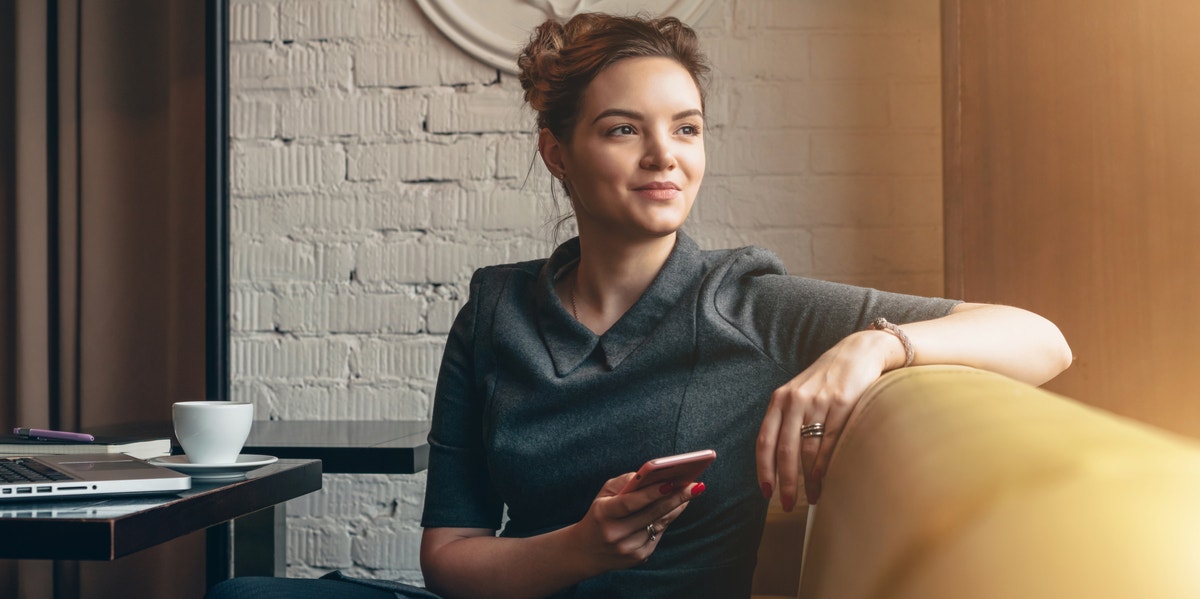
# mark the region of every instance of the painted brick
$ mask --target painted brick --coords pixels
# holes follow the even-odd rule
[[[813,172],[825,174],[884,174],[907,175],[940,175],[941,138],[939,133],[897,133],[819,132],[813,134],[812,145]]]
[[[466,137],[452,141],[440,143],[422,143],[418,142],[395,144],[357,145],[348,148],[348,169],[349,179],[355,181],[449,181],[463,179],[483,179],[489,175],[490,155],[488,139],[480,137]]]
[[[498,79],[496,70],[472,59],[438,33],[424,37],[404,39],[388,44],[377,44],[356,48],[355,53],[355,82],[362,87],[405,87],[489,83]]]
[[[288,296],[281,297],[278,302],[278,326],[281,331],[305,334],[355,333],[420,333],[423,328],[425,301],[421,298],[405,294],[350,294],[341,285],[333,288],[318,289],[316,295]]]
[[[447,335],[450,331],[454,320],[465,303],[465,299],[443,299],[439,298],[431,302],[428,308],[426,328],[428,333],[434,335]]]
[[[362,344],[362,374],[364,378],[382,380],[400,380],[413,379],[430,382],[435,381],[444,346],[444,339],[406,336],[394,337],[376,336]]]
[[[337,146],[323,144],[319,145],[283,144],[255,145],[235,143],[233,147],[232,189],[236,193],[267,193],[291,191],[309,191],[331,188],[346,179],[346,160],[343,150]]]
[[[232,43],[242,42],[269,41],[276,38],[276,9],[275,5],[259,2],[244,2],[232,2],[229,7],[229,38]]]
[[[753,30],[764,29],[851,29],[857,30],[881,28],[889,26],[892,0],[845,0],[833,2],[826,0],[760,0],[756,2],[739,3],[736,15],[739,23]]]
[[[942,235],[939,228],[905,228],[875,229],[864,235],[862,230],[842,229],[818,229],[813,232],[813,253],[814,273],[819,276],[848,274],[861,275],[871,273],[918,273],[928,270],[930,265],[940,263],[942,256]]]
[[[751,38],[717,38],[712,40],[707,49],[717,77],[732,80],[758,79],[782,80],[807,78],[809,59],[808,34],[788,32],[758,32]]]
[[[545,173],[545,167],[537,151],[537,144],[536,137],[532,134],[524,136],[514,137],[507,137],[498,142],[496,152],[497,156],[496,177],[502,179],[524,179],[533,173]]]
[[[288,45],[275,45],[233,46],[230,53],[230,89],[241,91],[328,88],[347,88],[350,82],[351,56],[348,51],[336,46],[326,46],[318,44],[292,44]]]
[[[410,93],[353,97],[326,94],[283,104],[281,108],[281,133],[286,138],[324,138],[350,136],[361,138],[383,137],[388,138],[420,131],[424,117],[424,98]]]
[[[468,281],[474,270],[485,265],[495,263],[497,257],[487,243],[472,240],[468,241],[435,242],[430,244],[427,255],[428,261],[425,271],[432,282]]]
[[[808,133],[797,130],[745,130],[731,129],[712,134],[709,139],[707,172],[718,175],[732,174],[751,175],[800,175],[808,172],[809,154]]]
[[[527,190],[488,186],[481,186],[480,188],[463,190],[459,195],[460,207],[458,211],[460,219],[457,225],[471,229],[500,230],[527,229],[538,225],[544,220],[537,195]]]
[[[362,475],[324,474],[321,490],[290,501],[286,505],[287,518],[348,520],[362,518],[399,518],[418,517],[421,502],[419,498],[424,488],[425,474],[411,475]]]
[[[433,133],[531,132],[536,128],[534,114],[524,107],[520,89],[512,90],[494,87],[473,87],[464,92],[432,95],[429,99],[428,130]]]
[[[268,139],[276,136],[276,120],[277,108],[274,103],[266,100],[251,99],[238,96],[230,99],[230,136],[235,139],[264,138]]]
[[[782,260],[788,272],[798,275],[806,275],[814,271],[812,234],[808,230],[794,229],[771,229],[755,232],[755,243],[772,251]]]
[[[389,39],[426,34],[425,20],[415,3],[410,1],[398,2],[391,0],[295,0],[282,3],[280,11],[282,39],[295,40],[344,39],[349,40],[374,39]]]
[[[790,227],[841,226],[852,227],[893,225],[894,218],[890,181],[880,177],[760,177],[728,176],[707,179],[705,194],[697,203],[693,211],[701,211],[703,221],[754,230],[764,227]]]
[[[325,568],[342,568],[352,565],[350,532],[335,525],[318,522],[306,522],[299,520],[294,520],[288,523],[287,540],[289,554],[296,551],[296,558],[310,566]]]
[[[274,316],[276,295],[252,288],[234,287],[230,293],[230,324],[231,330],[244,332],[255,331],[272,331],[274,327]]]
[[[346,385],[338,382],[337,386],[322,386],[312,383],[306,383],[302,386],[281,386],[270,401],[269,409],[272,417],[285,420],[363,420],[384,421],[407,420],[427,420],[430,416],[431,394],[422,389],[410,387],[395,381],[369,385]]]
[[[425,283],[429,278],[426,268],[429,259],[427,246],[411,239],[393,242],[371,243],[358,248],[356,273],[359,280],[364,282]]]
[[[739,86],[734,93],[732,125],[749,128],[800,127],[832,128],[847,127],[883,127],[888,125],[890,120],[888,85],[884,82],[821,83],[807,82],[769,82]]]
[[[234,378],[251,377],[262,379],[313,378],[344,378],[346,374],[346,365],[351,348],[344,342],[327,339],[297,339],[278,337],[264,338],[236,338],[231,345],[231,373]]]
[[[316,40],[358,38],[368,35],[378,18],[379,3],[357,0],[290,0],[282,3],[279,9],[281,38],[285,40]]]
[[[354,539],[351,548],[351,555],[355,563],[368,568],[394,568],[401,564],[410,564],[419,562],[419,553],[421,533],[416,531],[390,531],[386,529],[374,529]]]
[[[896,35],[886,34],[869,35],[865,34],[842,35],[834,34],[813,35],[811,50],[812,74],[815,79],[885,79],[891,77],[925,79],[936,82],[940,73],[940,39],[935,31],[923,34]]]
[[[348,281],[352,268],[352,251],[348,246],[301,243],[285,240],[274,240],[267,242],[249,242],[234,240],[231,244],[231,263],[230,276],[233,283],[275,281]]]
[[[231,231],[234,235],[285,236],[297,233],[322,231],[336,233],[362,231],[386,232],[425,227],[430,221],[430,199],[436,186],[419,185],[405,187],[389,192],[370,192],[348,196],[327,194],[296,195],[231,201],[230,213]]]

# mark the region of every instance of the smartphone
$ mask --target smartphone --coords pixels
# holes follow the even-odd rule
[[[677,455],[657,458],[645,462],[635,475],[618,494],[625,494],[652,485],[660,485],[667,482],[672,482],[678,487],[686,486],[695,480],[716,458],[716,451],[708,449]]]

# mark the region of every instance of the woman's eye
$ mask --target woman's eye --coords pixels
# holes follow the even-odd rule
[[[689,136],[696,136],[700,134],[700,127],[693,125],[685,125],[679,128],[679,132],[684,135]]]
[[[610,135],[633,135],[635,132],[632,126],[628,125],[620,125],[610,130]]]

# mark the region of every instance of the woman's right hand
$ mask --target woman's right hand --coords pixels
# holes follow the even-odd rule
[[[644,488],[624,494],[617,494],[635,474],[631,472],[608,480],[597,495],[584,518],[570,528],[580,547],[598,572],[624,569],[645,562],[654,551],[666,530],[686,508],[689,501],[704,492],[704,483],[692,483],[682,487],[674,487],[670,483]],[[654,526],[654,535],[650,531],[649,526]]]

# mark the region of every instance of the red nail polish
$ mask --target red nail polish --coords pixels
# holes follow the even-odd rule
[[[767,482],[763,482],[761,485],[761,488],[764,499],[768,500],[772,497],[773,488],[771,484]]]
[[[659,490],[660,494],[665,495],[671,493],[675,489],[675,485],[671,482],[667,482],[660,486],[658,490]]]
[[[706,488],[704,482],[699,482],[692,488],[691,493],[693,497],[697,496],[704,492]]]

